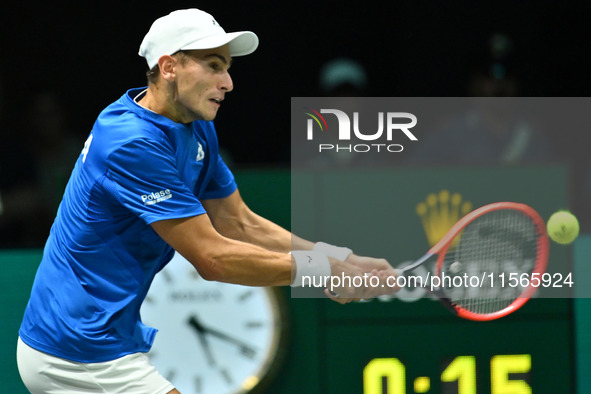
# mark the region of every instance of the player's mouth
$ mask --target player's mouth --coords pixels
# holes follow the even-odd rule
[[[224,99],[216,98],[211,98],[209,101],[214,103],[219,106],[223,100]]]

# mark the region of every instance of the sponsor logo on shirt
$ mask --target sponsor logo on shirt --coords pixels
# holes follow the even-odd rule
[[[205,155],[205,153],[201,144],[198,141],[198,152],[196,157],[196,161],[200,161],[204,159]]]
[[[153,192],[149,194],[145,194],[141,196],[142,202],[143,200],[144,205],[152,205],[169,199],[172,198],[172,194],[170,190],[169,189],[165,189],[157,192]]]

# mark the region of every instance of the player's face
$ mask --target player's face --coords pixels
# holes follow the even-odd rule
[[[186,51],[185,59],[176,64],[176,90],[174,99],[177,113],[184,122],[196,120],[213,120],[226,94],[233,89],[233,82],[228,72],[231,62],[229,46],[227,45],[214,49]]]

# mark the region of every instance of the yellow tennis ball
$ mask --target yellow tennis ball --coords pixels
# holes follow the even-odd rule
[[[547,225],[548,236],[554,241],[560,244],[569,244],[575,240],[579,234],[579,223],[576,217],[571,213],[567,211],[559,211],[550,216]]]

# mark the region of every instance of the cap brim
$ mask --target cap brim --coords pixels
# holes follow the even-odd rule
[[[181,48],[183,50],[195,50],[215,48],[220,47],[224,45],[229,44],[231,56],[242,56],[250,54],[257,49],[259,42],[258,36],[254,33],[249,31],[240,31],[242,32],[225,33],[204,38],[189,44]]]

